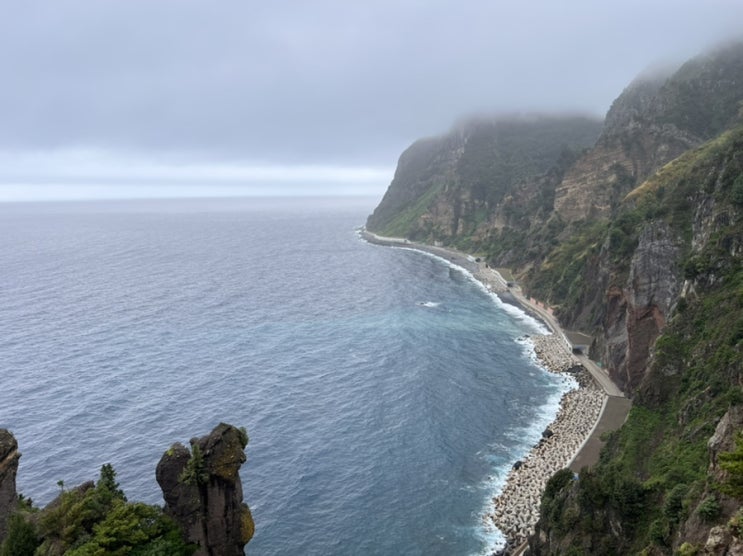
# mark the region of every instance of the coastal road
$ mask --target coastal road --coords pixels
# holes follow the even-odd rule
[[[591,374],[598,385],[603,389],[607,396],[598,420],[569,465],[570,469],[578,474],[583,467],[590,467],[598,463],[601,450],[604,444],[602,437],[605,433],[619,429],[627,419],[631,406],[631,402],[610,378],[606,371],[585,355],[577,355],[577,359]],[[514,287],[509,290],[517,301],[530,309],[536,314],[552,329],[553,333],[562,335],[566,343],[570,345],[563,333],[556,319],[545,309],[537,305],[524,297],[519,287]]]
[[[555,334],[559,334],[564,340],[570,350],[573,350],[554,316],[541,306],[537,305],[525,297],[518,286],[510,288],[510,293],[523,305],[531,310],[541,318]],[[616,386],[607,373],[585,355],[576,355],[579,362],[590,372],[594,379],[604,390],[608,396],[620,397],[624,397],[624,393]]]
[[[616,397],[624,397],[624,393],[618,388],[608,375],[606,371],[598,366],[595,362],[591,360],[585,355],[580,355],[576,357],[580,362],[592,375],[596,381],[604,390],[609,396]]]
[[[617,430],[625,422],[631,407],[631,402],[627,397],[607,396],[599,419],[589,435],[570,463],[569,467],[573,472],[578,473],[585,467],[591,467],[599,461],[600,452],[604,444],[602,437],[605,433]]]
[[[477,262],[470,256],[450,248],[438,247],[412,242],[403,238],[394,238],[384,237],[365,231],[363,235],[367,240],[378,244],[416,249],[437,255],[467,269],[477,277],[486,280],[492,291],[509,293],[517,303],[543,321],[553,333],[561,337],[565,343],[566,349],[572,350],[572,346],[563,332],[556,318],[545,308],[526,298],[518,285],[508,287],[505,281],[495,269],[487,267],[484,262]],[[590,372],[596,382],[607,394],[608,400],[593,433],[586,444],[593,443],[605,432],[619,428],[626,419],[631,403],[603,369],[585,355],[576,355],[577,360]],[[581,461],[593,460],[595,458],[586,456]],[[595,450],[589,450],[592,454]],[[598,458],[597,454],[594,463]]]

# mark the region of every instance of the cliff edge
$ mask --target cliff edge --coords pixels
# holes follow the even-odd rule
[[[2,543],[7,534],[8,519],[11,513],[15,508],[17,501],[16,482],[16,478],[18,466],[18,461],[21,455],[18,449],[18,445],[14,436],[7,429],[0,429],[0,543]]]

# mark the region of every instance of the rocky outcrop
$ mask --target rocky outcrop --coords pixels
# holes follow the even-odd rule
[[[178,443],[169,449],[162,457],[157,467],[156,478],[163,491],[166,504],[165,510],[180,526],[188,542],[198,545],[197,555],[212,556],[242,556],[245,544],[253,537],[254,525],[250,511],[244,503],[239,470],[246,459],[244,449],[247,443],[247,436],[244,431],[221,422],[209,435],[191,440],[191,450]]]
[[[739,556],[743,555],[743,539],[734,534],[729,527],[721,526],[716,526],[709,530],[708,536],[701,553],[706,556]]]
[[[619,206],[625,195],[655,171],[689,149],[699,144],[700,140],[683,133],[670,126],[652,126],[634,127],[632,120],[630,126],[619,135],[604,135],[595,147],[581,157],[567,173],[555,193],[555,211],[564,221],[571,222],[586,219],[609,218]]]
[[[7,533],[7,520],[17,504],[16,477],[18,466],[18,461],[21,455],[18,449],[18,445],[14,436],[7,429],[0,429],[0,542],[1,544]]]
[[[708,440],[709,460],[709,473],[716,481],[721,482],[725,476],[725,472],[719,465],[719,454],[726,452],[732,452],[735,448],[737,433],[743,429],[743,406],[732,406],[720,420],[717,425],[713,436]]]
[[[551,211],[551,193],[555,186],[551,183],[548,191],[544,190],[544,176],[569,153],[593,145],[600,131],[601,122],[592,118],[565,116],[561,117],[479,118],[460,125],[444,136],[417,141],[401,155],[394,178],[382,200],[367,221],[367,229],[377,233],[430,242],[437,241],[451,242],[463,237],[483,239],[490,228],[497,228],[523,212],[524,199],[533,200],[535,206],[547,205]],[[518,199],[513,203],[514,193]]]
[[[607,312],[604,324],[605,349],[602,358],[607,363],[613,380],[626,392],[634,392],[643,378],[650,359],[652,346],[660,334],[681,290],[682,278],[678,262],[682,242],[663,221],[655,221],[645,226],[640,234],[638,243],[631,260],[628,280],[625,288],[611,287],[607,294]]]
[[[689,545],[702,548],[701,554],[721,556],[731,554],[743,554],[743,541],[740,537],[740,532],[730,525],[736,520],[730,521],[740,506],[738,501],[720,492],[716,486],[724,482],[727,474],[719,465],[719,454],[734,451],[737,433],[743,426],[743,406],[732,406],[718,422],[714,433],[707,441],[709,461],[708,473],[711,480],[700,497],[701,503],[696,506],[682,525],[678,536],[680,545],[681,539]],[[713,501],[717,514],[717,521],[727,522],[727,525],[711,526],[709,520],[704,518],[704,500],[708,505]]]
[[[611,217],[626,194],[667,163],[694,147],[715,136],[732,124],[738,112],[743,76],[743,44],[734,44],[691,60],[670,75],[658,72],[638,77],[615,101],[607,114],[603,131],[595,147],[583,155],[567,173],[555,192],[555,212],[566,221]]]

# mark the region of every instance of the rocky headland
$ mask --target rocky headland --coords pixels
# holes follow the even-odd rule
[[[14,436],[7,429],[0,429],[0,544],[5,537],[7,533],[8,520],[17,503],[16,478],[18,467],[18,463],[21,455],[18,449],[18,445]]]

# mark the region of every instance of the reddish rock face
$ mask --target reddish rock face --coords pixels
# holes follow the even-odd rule
[[[7,532],[7,521],[17,502],[16,477],[20,455],[18,448],[17,442],[13,435],[6,429],[0,429],[0,544],[3,541]]]
[[[605,300],[606,310],[603,329],[605,351],[600,356],[606,363],[612,378],[626,393],[634,394],[642,382],[649,364],[654,343],[662,332],[667,318],[678,298],[682,284],[681,271],[679,267],[680,239],[675,237],[667,225],[661,222],[653,222],[646,225],[641,234],[630,264],[629,276],[624,287],[613,285],[607,289]]]
[[[246,459],[244,449],[248,439],[244,432],[230,425],[221,423],[208,435],[191,441],[192,451],[177,443],[163,455],[157,467],[156,478],[162,490],[166,504],[165,510],[180,526],[187,541],[199,546],[196,554],[214,556],[243,556],[245,544],[253,537],[254,523],[248,507],[243,502],[242,486],[238,471]]]

